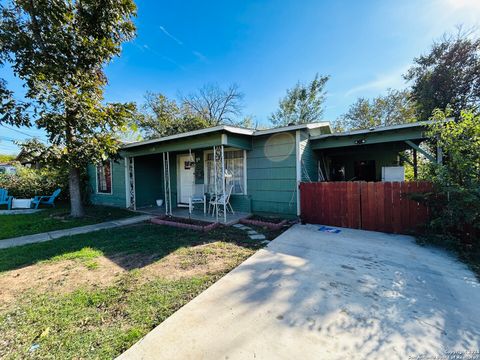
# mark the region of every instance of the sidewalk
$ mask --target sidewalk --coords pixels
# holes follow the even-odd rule
[[[84,226],[67,229],[59,230],[37,234],[29,235],[13,238],[2,240],[0,240],[0,249],[2,249],[34,243],[44,242],[56,239],[62,237],[86,233],[123,226],[134,224],[149,220],[153,217],[149,215],[142,215],[133,217]]]

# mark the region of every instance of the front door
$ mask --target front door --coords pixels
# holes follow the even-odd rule
[[[178,202],[180,203],[189,204],[189,198],[193,195],[195,182],[194,167],[193,163],[194,155],[191,156],[187,154],[188,155],[178,155],[178,169],[179,193]]]

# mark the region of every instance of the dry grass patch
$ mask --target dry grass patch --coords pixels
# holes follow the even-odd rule
[[[75,236],[50,242],[3,250],[0,253],[0,358],[113,358],[125,350],[175,311],[255,252],[261,245],[248,239],[246,233],[232,228],[220,228],[207,234],[201,234],[188,230],[144,224]]]

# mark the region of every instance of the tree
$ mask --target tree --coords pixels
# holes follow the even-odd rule
[[[405,75],[405,79],[413,82],[411,92],[412,98],[418,105],[418,117],[425,120],[430,118],[435,108],[444,109],[450,106],[453,111],[452,115],[458,118],[462,109],[478,109],[480,104],[480,38],[473,38],[474,32],[465,32],[460,28],[456,35],[444,35],[442,39],[434,43],[429,53],[414,59],[414,64]]]
[[[103,95],[107,80],[103,68],[116,56],[120,55],[122,43],[133,38],[135,29],[132,18],[135,14],[136,8],[132,0],[81,0],[8,0],[0,8],[2,20],[0,24],[0,56],[3,64],[11,64],[13,72],[26,85],[25,103],[13,100],[12,93],[2,86],[2,110],[8,113],[0,119],[15,125],[29,125],[44,129],[48,135],[52,148],[61,154],[56,163],[68,169],[71,212],[72,217],[83,216],[84,212],[81,200],[80,174],[89,162],[99,162],[116,155],[119,144],[115,133],[124,127],[126,119],[132,116],[134,105],[116,103],[104,104]],[[26,110],[29,105],[33,113]]]
[[[11,162],[11,161],[15,160],[15,155],[5,154],[0,154],[0,163],[4,163]]]
[[[371,100],[364,98],[359,98],[355,103],[350,106],[349,110],[336,121],[334,127],[337,131],[361,129],[366,129],[378,126],[386,126],[407,123],[416,121],[415,112],[415,104],[411,99],[409,91],[405,90],[395,90],[389,89],[385,96],[379,96]]]
[[[270,121],[277,127],[293,124],[299,124],[317,122],[321,120],[324,111],[323,107],[326,95],[325,86],[330,76],[320,76],[316,74],[313,80],[307,84],[297,83],[295,87],[287,90],[286,96],[279,101],[279,109],[270,115]]]
[[[182,106],[186,107],[195,117],[206,120],[209,126],[216,126],[222,124],[236,124],[237,117],[241,115],[241,111],[243,107],[243,95],[236,84],[231,85],[224,90],[215,84],[206,84],[195,92],[182,97]]]
[[[154,138],[178,134],[179,133],[205,128],[209,126],[208,121],[198,116],[186,105],[178,105],[175,100],[171,100],[161,93],[154,93],[148,92],[145,96],[145,102],[138,116],[138,126],[142,132],[145,138],[149,139]]]
[[[448,111],[435,110],[433,116],[434,123],[430,125],[428,136],[436,139],[438,145],[444,151],[444,161],[440,164],[431,164],[430,179],[435,185],[435,193],[424,195],[423,200],[427,202],[431,210],[431,219],[430,223],[431,233],[436,235],[434,238],[448,244],[453,242],[457,246],[459,239],[473,247],[472,255],[476,252],[478,257],[476,261],[480,260],[480,199],[480,115],[475,114],[471,111],[461,111],[459,119],[447,121]]]

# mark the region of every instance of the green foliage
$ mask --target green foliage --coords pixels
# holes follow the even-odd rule
[[[160,93],[147,93],[145,97],[146,102],[138,116],[137,123],[145,138],[149,139],[154,138],[178,134],[179,133],[205,128],[211,125],[206,120],[196,115],[186,104],[180,105],[174,100],[170,100],[164,95]]]
[[[349,110],[336,121],[334,128],[336,131],[340,131],[362,129],[367,129],[379,126],[387,126],[413,122],[416,121],[415,114],[415,107],[414,103],[410,98],[410,94],[408,90],[395,90],[389,89],[387,94],[383,96],[379,96],[371,100],[364,98],[359,98],[355,103],[350,106]]]
[[[8,190],[9,194],[18,198],[30,198],[36,195],[51,195],[57,188],[61,188],[63,192],[60,198],[65,198],[69,195],[66,189],[68,189],[68,178],[64,171],[55,169],[51,167],[45,167],[39,170],[28,168],[17,164],[16,167],[17,171],[16,174],[0,174],[0,187]]]
[[[99,2],[94,0],[76,1],[62,1],[44,0],[30,1],[10,0],[1,6],[0,39],[0,62],[11,65],[14,73],[26,86],[25,100],[28,105],[14,104],[13,95],[6,88],[5,82],[1,81],[2,110],[11,114],[1,120],[18,125],[29,125],[46,130],[54,153],[59,155],[56,159],[56,165],[69,169],[72,215],[79,216],[83,215],[80,198],[79,169],[83,169],[87,163],[99,161],[115,155],[118,148],[117,133],[122,131],[133,113],[134,105],[116,103],[104,104],[104,89],[107,84],[107,79],[103,69],[114,57],[120,55],[122,43],[133,38],[135,29],[132,18],[135,14],[136,8],[132,0]]]
[[[0,163],[7,163],[13,161],[15,159],[15,155],[4,154],[0,154]]]
[[[448,113],[436,109],[434,116],[435,121],[431,127],[429,135],[437,139],[439,146],[444,150],[444,164],[431,164],[431,178],[435,185],[435,193],[426,197],[432,211],[432,219],[430,225],[431,229],[438,238],[450,243],[455,240],[458,246],[460,240],[463,245],[468,244],[474,248],[473,252],[480,252],[480,240],[478,236],[480,228],[480,116],[470,111],[462,111],[459,121],[446,120]]]
[[[285,126],[292,124],[301,124],[321,121],[324,111],[323,107],[326,96],[325,86],[330,76],[320,76],[316,74],[314,79],[308,84],[297,83],[295,87],[287,90],[287,95],[279,101],[279,109],[270,115],[270,120],[275,127]]]
[[[445,35],[441,40],[434,43],[429,53],[414,59],[414,63],[405,76],[406,80],[413,82],[411,90],[412,98],[418,106],[418,118],[425,120],[429,118],[435,109],[444,109],[450,106],[455,117],[459,117],[462,109],[477,108],[480,104],[480,57],[480,38],[473,32],[466,32],[460,29],[456,35]]]

